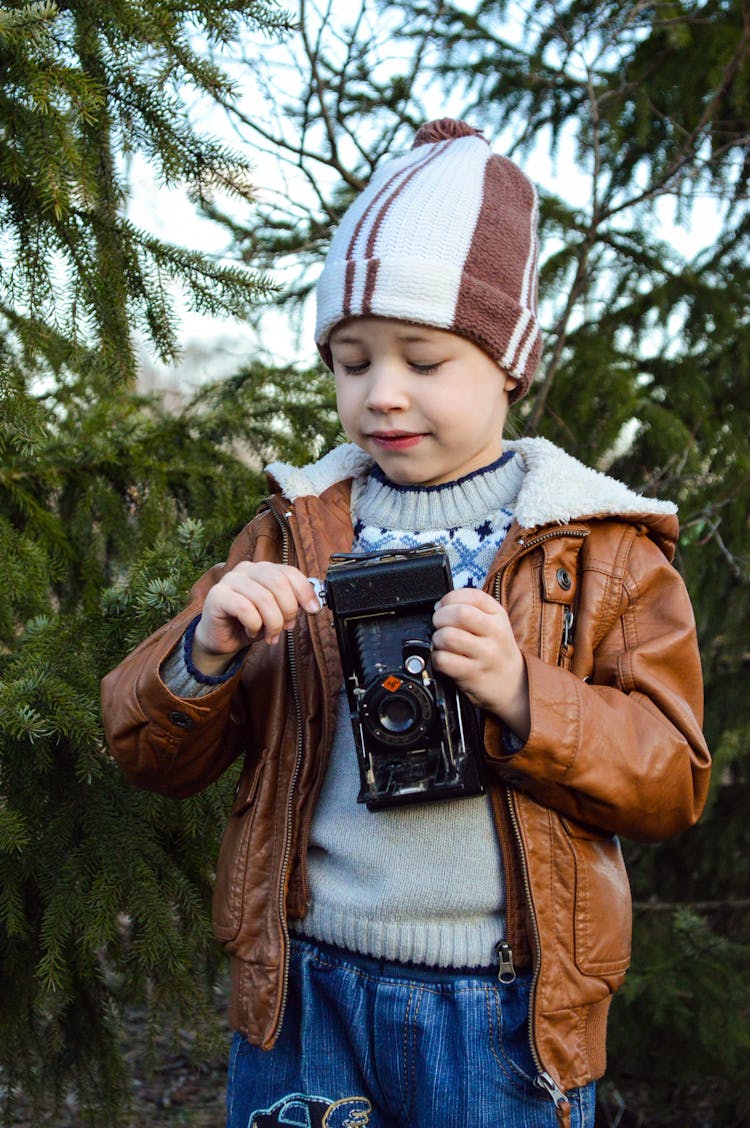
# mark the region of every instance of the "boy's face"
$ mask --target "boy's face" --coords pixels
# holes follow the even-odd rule
[[[515,384],[485,352],[468,340],[448,331],[382,318],[357,316],[339,324],[331,335],[330,344],[335,375],[339,416],[348,437],[371,455],[389,479],[401,485],[431,486],[452,481],[494,462],[502,454],[502,433],[508,406],[508,392]]]

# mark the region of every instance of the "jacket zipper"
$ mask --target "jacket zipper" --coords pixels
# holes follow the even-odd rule
[[[529,918],[531,923],[534,960],[530,997],[528,1028],[528,1038],[531,1054],[537,1070],[536,1085],[546,1093],[554,1103],[557,1117],[561,1125],[569,1124],[571,1106],[565,1094],[545,1067],[538,1052],[534,1030],[534,1012],[540,965],[541,942],[528,871],[527,861],[517,814],[511,790],[507,787],[505,791],[511,827],[517,844],[524,893],[529,910]],[[560,529],[526,540],[520,537],[517,543],[519,550],[498,569],[494,581],[494,597],[500,602],[502,578],[509,566],[532,549],[549,540],[562,536],[588,537],[588,530],[566,530]],[[571,611],[564,619],[564,644],[569,644],[573,623],[573,615]]]
[[[559,528],[539,535],[528,540],[522,537],[517,539],[518,551],[501,565],[496,576],[496,585],[498,585],[501,576],[510,564],[533,548],[550,540],[562,537],[572,537],[580,539],[586,539],[590,532],[586,529],[573,529],[566,527]]]
[[[534,967],[530,992],[528,1035],[530,1050],[537,1070],[536,1085],[547,1093],[554,1103],[559,1118],[563,1124],[570,1111],[570,1105],[565,1094],[545,1068],[538,1052],[534,1035],[534,1011],[540,962],[539,955],[541,948],[538,924],[533,901],[526,857],[524,850],[520,827],[511,790],[506,788],[507,805],[511,824],[518,847],[524,891],[529,909],[529,918],[531,923],[534,957]]]
[[[301,767],[303,752],[303,716],[293,632],[289,631],[287,635],[287,654],[289,662],[291,687],[297,725],[297,738],[295,763],[288,791],[284,837],[284,849],[279,878],[278,907],[284,942],[284,949],[282,965],[282,988],[278,1015],[273,1032],[274,1039],[278,1037],[285,1015],[288,997],[289,977],[289,932],[286,915],[285,890],[291,856],[292,840],[291,829],[294,793]],[[282,516],[270,501],[268,507],[276,520],[282,535],[282,564],[289,565],[290,530],[287,519],[291,514],[291,509]]]

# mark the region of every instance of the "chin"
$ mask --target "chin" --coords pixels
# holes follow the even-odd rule
[[[427,488],[436,485],[443,484],[452,480],[450,477],[427,477],[417,471],[410,473],[408,471],[402,472],[390,472],[387,468],[381,467],[384,473],[394,484],[406,487]]]

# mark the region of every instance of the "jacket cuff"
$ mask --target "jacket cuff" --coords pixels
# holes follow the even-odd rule
[[[514,775],[534,778],[544,782],[562,783],[575,759],[580,740],[581,684],[576,676],[566,671],[551,666],[534,656],[524,655],[527,667],[531,718],[531,728],[526,742],[522,744],[500,719],[488,714],[485,723],[485,744],[488,757],[502,774],[504,767]]]
[[[171,693],[182,699],[193,699],[205,696],[231,679],[241,669],[248,647],[240,651],[226,671],[218,675],[206,675],[196,668],[192,659],[192,649],[194,634],[201,617],[199,614],[192,620],[177,646],[165,660],[160,668],[160,677]]]

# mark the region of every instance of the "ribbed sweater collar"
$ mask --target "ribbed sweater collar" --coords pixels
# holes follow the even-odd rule
[[[500,509],[512,509],[521,487],[525,470],[523,460],[509,450],[492,464],[450,483],[426,487],[404,486],[392,483],[376,466],[367,477],[356,480],[352,500],[352,509],[357,520],[384,528],[419,531],[456,528],[476,523],[496,513]]]

